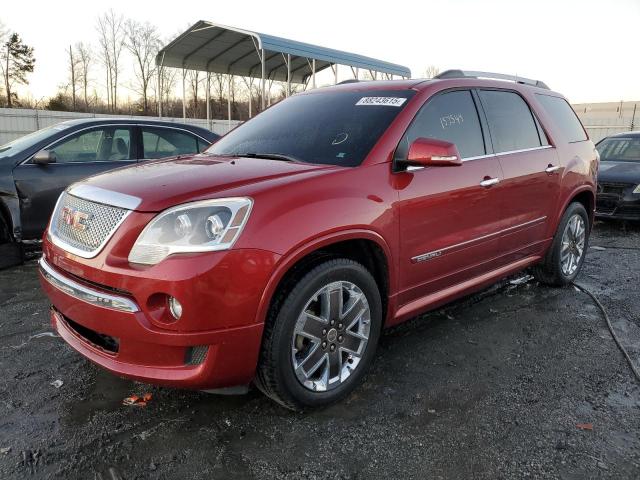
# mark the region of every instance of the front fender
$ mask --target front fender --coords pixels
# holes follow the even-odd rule
[[[261,298],[256,316],[256,323],[262,323],[266,320],[271,300],[285,274],[300,260],[313,252],[329,245],[348,240],[369,240],[375,242],[383,251],[387,261],[389,277],[389,293],[397,291],[397,282],[395,265],[391,250],[385,239],[379,234],[373,231],[364,229],[347,229],[318,236],[310,241],[296,247],[284,254],[276,265]]]

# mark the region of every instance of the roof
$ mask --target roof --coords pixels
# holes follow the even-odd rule
[[[635,130],[633,131],[629,131],[616,133],[616,134],[609,135],[605,138],[616,137],[629,137],[633,138],[639,136],[640,136],[640,130]],[[595,128],[599,127],[597,126],[599,125],[594,125]]]
[[[155,61],[158,65],[250,77],[261,78],[262,70],[258,50],[265,49],[265,78],[280,81],[287,81],[287,72],[286,55],[291,55],[291,81],[295,83],[304,83],[312,73],[311,59],[316,59],[316,73],[334,64],[345,65],[400,76],[411,77],[410,69],[404,66],[352,53],[314,45],[260,33],[212,23],[207,21],[199,21],[159,51]]]
[[[210,137],[219,139],[219,135],[205,128],[195,125],[178,122],[170,121],[157,120],[152,117],[118,118],[108,117],[92,117],[88,118],[73,119],[60,122],[56,125],[66,125],[70,127],[77,126],[82,126],[118,125],[139,125],[160,126],[171,127],[190,131],[194,133],[206,134]]]

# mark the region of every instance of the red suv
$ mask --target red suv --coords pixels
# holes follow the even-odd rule
[[[51,320],[60,335],[78,352],[113,373],[145,382],[197,389],[240,391],[253,381],[264,393],[289,408],[300,409],[324,405],[343,397],[359,383],[373,359],[381,330],[477,290],[529,266],[541,282],[561,286],[574,280],[583,262],[593,217],[598,154],[566,100],[541,82],[478,72],[449,71],[432,80],[418,80],[350,83],[299,94],[281,102],[226,135],[204,153],[134,166],[96,176],[68,188],[60,197],[45,237],[40,268],[42,285],[52,302]]]

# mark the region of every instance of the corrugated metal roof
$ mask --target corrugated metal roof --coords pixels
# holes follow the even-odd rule
[[[345,65],[400,76],[411,77],[410,68],[364,56],[232,27],[220,25],[205,21],[200,21],[159,51],[156,61],[158,65],[250,77],[261,78],[261,65],[258,50],[265,49],[265,78],[280,81],[287,81],[286,55],[291,54],[291,81],[295,83],[303,83],[312,73],[311,59],[316,59],[316,73],[334,64]]]

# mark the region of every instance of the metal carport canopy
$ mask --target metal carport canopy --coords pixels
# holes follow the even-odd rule
[[[204,21],[199,21],[158,52],[156,59],[157,65],[186,69],[297,83],[305,83],[310,76],[333,65],[343,65],[391,75],[411,77],[410,68],[360,55],[227,26]]]

